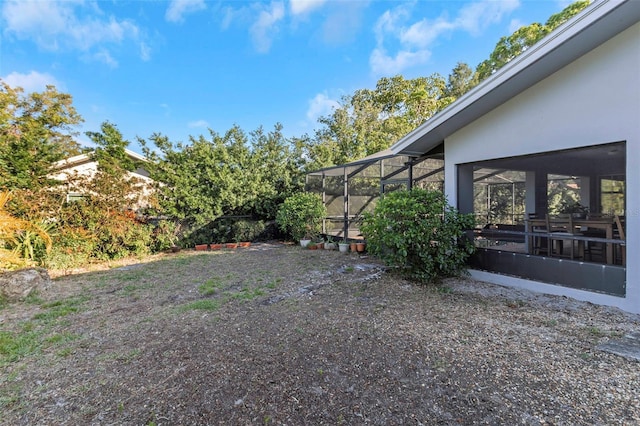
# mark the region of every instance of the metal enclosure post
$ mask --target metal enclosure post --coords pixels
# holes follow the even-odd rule
[[[344,235],[343,236],[345,240],[348,238],[349,224],[349,219],[348,215],[349,209],[348,183],[348,176],[346,167],[345,166],[343,175],[344,185],[343,193],[344,205],[344,220],[343,231]]]
[[[324,171],[322,174],[322,179],[321,183],[322,187],[322,201],[326,209],[326,186],[325,188],[326,182],[326,176]],[[323,218],[322,226],[322,230],[323,234],[326,234],[326,218],[327,217]]]

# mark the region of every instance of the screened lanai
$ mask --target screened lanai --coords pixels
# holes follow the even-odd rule
[[[473,268],[522,277],[615,295],[624,295],[626,259],[626,142],[615,142],[600,145],[464,164],[458,167],[460,203],[465,211],[475,213],[478,227],[475,232],[475,241],[478,248],[472,262]]]
[[[386,192],[414,187],[442,190],[444,179],[444,165],[442,149],[438,149],[422,157],[411,157],[403,155],[393,155],[389,149],[347,164],[325,168],[306,174],[306,190],[321,195],[328,213],[323,223],[323,234],[340,238],[361,239],[360,226],[363,212],[372,211],[381,195]]]

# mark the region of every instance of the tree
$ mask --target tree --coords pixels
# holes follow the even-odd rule
[[[245,212],[267,219],[274,219],[279,206],[288,196],[303,189],[304,183],[302,172],[303,164],[302,152],[296,144],[292,144],[282,135],[282,125],[277,123],[272,132],[265,133],[262,127],[251,133],[251,144],[252,148],[251,161],[251,168],[245,172],[255,175],[258,182],[259,196],[256,203]]]
[[[157,134],[151,136],[150,141],[157,147],[157,151],[152,151],[144,140],[140,141],[149,162],[150,176],[159,183],[157,188],[160,206],[163,213],[180,220],[187,228],[208,223],[223,215],[249,215],[273,219],[280,200],[301,187],[301,177],[299,165],[299,150],[289,144],[282,134],[280,125],[276,125],[273,132],[265,133],[261,127],[249,136],[236,125],[223,135],[210,130],[210,139],[191,137],[190,144],[173,144],[164,136]]]
[[[536,23],[521,27],[509,36],[502,37],[497,43],[495,48],[488,59],[479,64],[476,70],[481,81],[489,76],[533,45],[552,31],[588,6],[591,3],[587,0],[581,0],[571,4],[560,12],[551,16],[544,25]]]
[[[390,78],[382,78],[378,81],[375,89],[359,89],[353,95],[343,97],[341,106],[328,116],[320,117],[319,122],[325,127],[316,132],[307,149],[311,167],[322,167],[344,163],[362,158],[387,148],[404,135],[414,129],[451,102],[451,99],[445,96],[446,80],[438,74],[414,79],[406,79],[400,75]]]
[[[449,75],[448,78],[444,94],[445,96],[449,97],[451,102],[463,95],[478,84],[478,73],[476,72],[470,67],[466,63],[458,62],[456,66]]]
[[[79,147],[73,138],[76,134],[72,129],[83,120],[73,107],[71,96],[57,91],[54,86],[48,86],[44,92],[25,94],[22,88],[12,88],[4,82],[0,82],[0,187],[11,189],[19,188],[36,189],[55,183],[47,178],[53,164],[66,157],[79,153]]]
[[[86,179],[80,184],[85,187],[82,192],[90,195],[94,202],[100,202],[105,210],[123,211],[139,203],[143,183],[128,174],[136,169],[136,165],[126,152],[130,142],[124,139],[121,133],[114,124],[104,121],[101,125],[101,132],[86,132],[86,134],[96,146],[89,155],[97,164],[97,173],[90,179]]]

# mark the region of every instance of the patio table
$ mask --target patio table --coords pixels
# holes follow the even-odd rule
[[[614,218],[600,218],[596,219],[572,219],[573,226],[577,229],[591,228],[604,230],[605,232],[606,239],[612,240],[614,235],[614,227],[615,223]],[[532,233],[535,227],[546,227],[547,223],[545,218],[535,218],[533,219],[527,219],[527,232]],[[606,243],[606,264],[613,264],[613,243]],[[549,220],[551,224],[557,227],[568,226],[569,222],[565,219],[560,219],[554,218]],[[532,238],[529,238],[528,247],[528,252],[529,254],[533,253],[533,243]],[[571,236],[570,232],[567,236]]]

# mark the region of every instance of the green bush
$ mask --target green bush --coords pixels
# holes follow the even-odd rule
[[[51,269],[70,269],[88,264],[95,249],[95,239],[89,232],[82,228],[63,227],[59,231],[53,238],[53,248],[44,262],[44,266]]]
[[[440,191],[430,191],[417,188],[410,191],[398,191],[386,194],[377,204],[372,214],[365,214],[361,230],[367,242],[367,251],[380,257],[387,265],[400,268],[409,278],[424,282],[431,281],[439,277],[458,276],[464,269],[467,258],[473,253],[474,247],[471,241],[465,237],[465,231],[474,227],[473,215],[461,214],[447,203],[446,197]]]
[[[156,221],[151,236],[152,240],[151,249],[154,253],[170,249],[175,246],[178,241],[178,235],[179,225],[174,221],[163,219]]]
[[[233,240],[238,242],[243,241],[254,241],[260,238],[266,230],[266,225],[264,221],[260,220],[254,220],[240,219],[235,221],[231,227],[231,232],[233,236]]]
[[[318,195],[313,193],[301,192],[293,195],[287,198],[280,207],[276,216],[276,222],[281,230],[291,236],[295,242],[305,238],[312,238],[318,235],[322,229],[322,220],[326,217],[327,213],[326,208]]]

